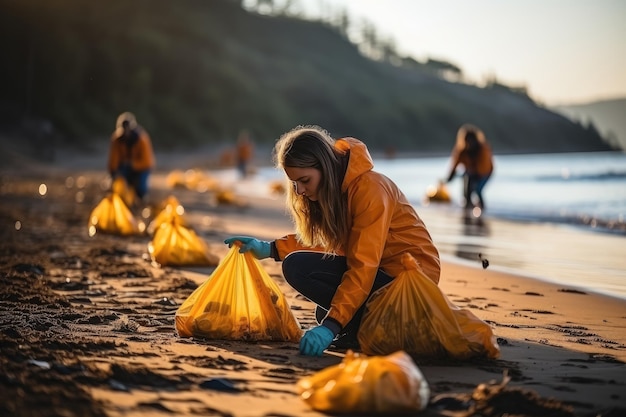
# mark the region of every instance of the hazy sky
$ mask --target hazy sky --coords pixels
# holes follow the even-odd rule
[[[513,86],[524,85],[534,99],[549,105],[576,103],[608,98],[626,97],[626,0],[300,0],[311,10],[345,7],[353,18],[367,20],[374,24],[380,34],[394,39],[398,50],[421,61],[429,57],[448,61],[460,67],[469,80],[480,83],[492,74],[502,83]]]

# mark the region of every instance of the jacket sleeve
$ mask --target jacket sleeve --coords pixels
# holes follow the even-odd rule
[[[301,250],[311,251],[318,252],[325,252],[322,247],[308,247],[303,245],[298,242],[294,234],[291,234],[278,239],[273,242],[276,248],[276,255],[277,255],[274,259],[278,261],[282,260],[289,254],[296,251]]]
[[[486,144],[482,146],[481,153],[480,163],[478,167],[478,173],[483,176],[490,175],[493,170],[493,155],[490,146]]]
[[[107,166],[109,173],[113,174],[118,168],[120,163],[120,159],[119,150],[117,144],[117,142],[112,136],[109,149],[108,161]]]
[[[141,131],[139,140],[135,146],[137,147],[133,152],[133,159],[132,163],[133,167],[133,170],[140,171],[148,170],[153,168],[155,164],[155,160],[154,156],[150,137],[146,131]]]
[[[447,181],[450,182],[454,177],[456,173],[456,169],[460,162],[460,152],[455,148],[452,153],[450,159],[450,168],[449,173],[447,177]]]
[[[352,224],[346,251],[347,269],[333,298],[327,317],[336,320],[343,328],[348,323],[370,294],[380,264],[390,225],[394,204],[393,196],[384,185],[372,178],[361,178],[354,191],[349,196],[350,215],[352,216]]]

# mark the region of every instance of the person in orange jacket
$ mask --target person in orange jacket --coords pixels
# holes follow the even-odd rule
[[[236,147],[237,169],[239,170],[241,178],[246,178],[249,173],[249,165],[253,157],[254,150],[252,141],[251,141],[249,132],[246,129],[240,132],[238,137]]]
[[[223,241],[231,247],[237,241],[241,243],[240,252],[250,251],[257,259],[270,258],[281,262],[285,279],[297,291],[317,304],[316,312],[317,326],[305,332],[300,343],[300,352],[305,355],[320,356],[333,343],[337,346],[358,347],[357,334],[367,301],[374,291],[389,283],[404,270],[401,260],[402,254],[409,253],[418,261],[425,275],[436,284],[440,279],[440,261],[439,254],[425,225],[405,196],[395,183],[385,176],[373,170],[373,163],[366,145],[360,140],[350,137],[335,140],[323,129],[317,126],[299,126],[283,135],[275,145],[276,166],[282,169],[293,186],[288,188],[286,198],[295,226],[295,233],[269,242],[246,236],[233,236]]]
[[[448,183],[455,177],[457,166],[461,164],[464,168],[463,178],[464,184],[463,189],[464,205],[466,209],[471,209],[475,206],[471,198],[476,195],[477,201],[477,206],[483,211],[485,207],[484,197],[482,191],[492,174],[494,169],[492,152],[490,147],[482,130],[475,126],[470,124],[464,124],[458,130],[456,143],[452,151],[450,159],[451,165],[447,180]]]
[[[118,116],[116,123],[116,128],[112,135],[109,151],[108,162],[108,169],[110,174],[113,179],[122,176],[140,199],[144,198],[148,191],[148,183],[150,172],[155,166],[155,158],[150,137],[144,128],[138,125],[135,116],[129,112],[124,112]]]

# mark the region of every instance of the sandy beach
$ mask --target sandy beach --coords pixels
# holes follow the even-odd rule
[[[3,169],[0,181],[0,416],[314,416],[323,414],[312,410],[298,395],[296,381],[341,362],[346,350],[328,350],[321,359],[301,356],[295,343],[227,341],[177,337],[173,317],[180,304],[211,274],[215,267],[160,267],[151,262],[147,249],[151,236],[88,235],[89,212],[106,194],[106,173],[102,171],[37,165],[26,171],[12,166]],[[626,300],[529,278],[522,271],[482,268],[479,262],[455,262],[445,257],[439,287],[455,305],[468,309],[492,326],[502,352],[498,359],[415,361],[431,389],[430,404],[419,416],[625,416],[626,406]],[[212,193],[168,186],[167,176],[174,165],[169,164],[153,174],[149,202],[155,215],[156,205],[172,194],[182,203],[189,224],[221,260],[229,250],[221,241],[230,235],[243,234],[271,240],[289,232],[292,226],[284,211],[282,198],[254,198],[238,194],[235,204],[219,204]],[[295,293],[283,279],[280,263],[265,259],[261,263],[286,296],[294,314],[304,330],[314,325],[314,304]],[[613,240],[597,237],[593,250],[613,251]],[[480,401],[473,395],[482,383],[492,387],[492,394]],[[442,214],[428,222],[447,223]],[[498,391],[495,387],[510,376],[510,381]],[[532,236],[533,224],[525,225],[528,234]],[[180,161],[179,169],[193,168]]]

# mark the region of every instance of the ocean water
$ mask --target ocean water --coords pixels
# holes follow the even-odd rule
[[[573,224],[596,229],[602,232],[612,232],[626,235],[626,153],[616,152],[602,153],[535,154],[531,155],[495,155],[494,160],[495,172],[483,191],[488,215],[504,219]],[[428,159],[382,160],[376,162],[376,169],[395,180],[413,204],[421,205],[427,188],[446,176],[448,165],[448,158],[427,158]],[[447,187],[455,206],[461,205],[462,191],[462,180],[457,176]]]
[[[480,218],[467,217],[462,209],[462,180],[459,176],[445,186],[453,200],[449,203],[428,204],[426,197],[428,189],[447,176],[449,161],[447,157],[374,159],[375,170],[386,175],[396,182],[424,220],[443,257],[480,265],[479,255],[488,258],[492,268],[497,268],[604,294],[626,298],[626,153],[609,152],[605,153],[580,153],[513,155],[496,155],[494,159],[495,171],[483,192],[487,207]],[[244,181],[232,181],[241,193],[251,195],[269,195],[268,183],[285,178],[282,172],[270,167],[258,168],[254,176]],[[235,173],[230,173],[230,180],[236,179]]]

